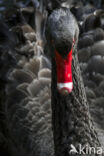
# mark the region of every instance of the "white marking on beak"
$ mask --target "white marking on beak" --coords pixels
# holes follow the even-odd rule
[[[65,87],[71,89],[73,88],[73,83],[71,82],[67,82],[69,83],[57,83],[57,87],[61,89]]]
[[[57,83],[57,87],[60,93],[65,94],[63,93],[67,91],[67,94],[72,92],[73,87],[73,83],[71,82],[67,83]]]

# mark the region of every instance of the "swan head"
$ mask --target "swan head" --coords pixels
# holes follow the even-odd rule
[[[47,26],[49,38],[54,48],[55,59],[56,63],[57,79],[57,88],[60,94],[65,95],[67,95],[71,93],[73,88],[72,73],[72,54],[74,50],[74,46],[76,42],[77,43],[79,31],[77,23],[74,17],[68,8],[58,8],[52,12],[48,19],[48,23]]]

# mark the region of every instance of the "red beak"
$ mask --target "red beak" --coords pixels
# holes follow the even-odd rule
[[[55,53],[56,64],[57,72],[57,88],[60,93],[64,95],[66,95],[72,92],[73,87],[72,76],[72,66],[71,68],[72,62],[72,48],[71,50],[67,56],[68,57],[64,59],[55,49]]]

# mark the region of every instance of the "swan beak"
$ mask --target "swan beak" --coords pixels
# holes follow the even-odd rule
[[[57,88],[60,94],[63,95],[67,95],[72,92],[73,88],[72,75],[72,66],[71,68],[72,64],[72,48],[71,50],[67,56],[67,58],[63,58],[56,50],[55,53],[56,65],[57,77]]]

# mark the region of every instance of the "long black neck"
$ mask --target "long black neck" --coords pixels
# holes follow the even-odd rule
[[[72,69],[73,75],[73,81],[74,87],[73,91],[69,95],[64,97],[58,93],[56,85],[57,84],[56,79],[56,66],[54,56],[52,59],[52,114],[53,130],[54,136],[55,152],[55,156],[72,156],[72,153],[69,153],[70,147],[71,143],[72,144],[77,148],[80,143],[83,147],[86,143],[87,144],[91,147],[100,147],[98,139],[95,131],[93,125],[89,112],[88,104],[87,101],[84,87],[78,62],[77,53],[73,53]],[[77,155],[79,154],[74,154]]]

